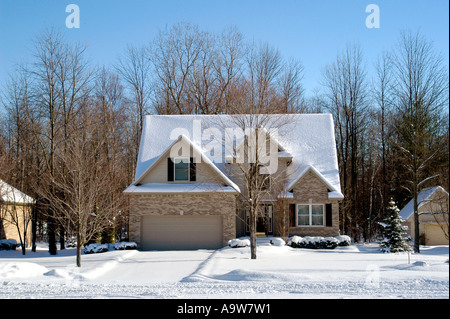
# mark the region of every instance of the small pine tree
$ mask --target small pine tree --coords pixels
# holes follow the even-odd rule
[[[389,203],[388,212],[388,217],[379,225],[383,226],[383,232],[384,238],[380,245],[382,252],[392,252],[392,253],[408,251],[409,247],[407,241],[407,234],[406,232],[407,226],[403,226],[401,223],[405,221],[400,217],[399,212],[400,211],[397,207],[395,201],[391,200]]]

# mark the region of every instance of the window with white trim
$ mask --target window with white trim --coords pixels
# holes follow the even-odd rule
[[[324,219],[325,209],[323,204],[313,204],[297,204],[297,226],[324,226]]]

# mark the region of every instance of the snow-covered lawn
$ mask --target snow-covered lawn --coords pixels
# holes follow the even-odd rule
[[[260,239],[256,260],[250,260],[250,247],[236,248],[227,247],[219,250],[175,251],[154,251],[120,250],[94,254],[82,255],[82,269],[75,268],[75,249],[60,250],[57,256],[50,256],[44,246],[35,253],[28,251],[26,256],[22,256],[20,251],[0,251],[0,298],[182,298],[186,299],[201,298],[261,299],[270,298],[449,298],[449,246],[421,247],[421,254],[411,254],[411,261],[408,265],[408,254],[385,254],[380,252],[377,244],[360,244],[328,250],[312,250],[270,245],[267,240]]]

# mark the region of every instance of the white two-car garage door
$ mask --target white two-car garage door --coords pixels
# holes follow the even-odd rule
[[[144,216],[142,221],[141,238],[141,245],[143,250],[183,250],[206,249],[216,249],[222,247],[222,217],[209,215],[207,216],[190,216],[185,215],[169,216]]]

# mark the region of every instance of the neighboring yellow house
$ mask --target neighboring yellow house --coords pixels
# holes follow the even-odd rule
[[[440,186],[437,186],[424,189],[419,193],[418,199],[419,205],[418,209],[419,215],[419,228],[421,243],[419,243],[432,246],[437,245],[449,245],[448,233],[449,231],[449,193]],[[414,201],[413,199],[399,212],[400,216],[406,221],[402,224],[408,227],[407,233],[413,238],[415,238],[414,215]]]
[[[31,219],[34,199],[0,179],[0,239],[15,239],[19,245],[21,241],[19,237],[24,237],[24,231],[26,228],[26,242],[28,248],[31,244],[31,230],[32,224]]]

